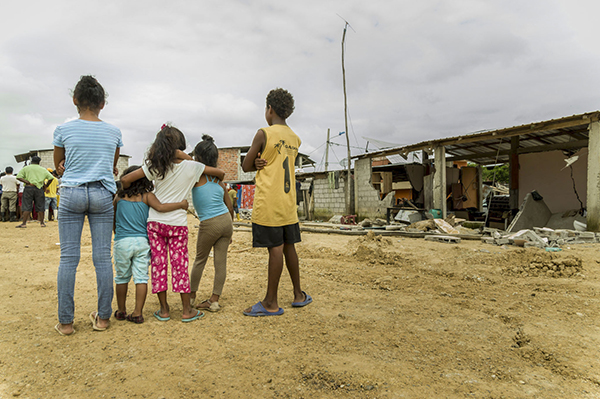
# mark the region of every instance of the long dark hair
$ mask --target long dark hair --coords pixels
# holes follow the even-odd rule
[[[194,150],[194,156],[197,161],[203,163],[208,166],[217,167],[218,159],[219,154],[218,149],[214,143],[214,139],[210,136],[205,133],[202,137],[202,141],[197,144]]]
[[[77,109],[80,111],[84,109],[97,110],[101,108],[105,102],[107,95],[104,89],[96,79],[93,76],[87,75],[81,77],[74,90],[73,91],[73,96],[77,101]]]
[[[120,185],[117,194],[120,198],[124,198],[125,196],[132,197],[141,194],[148,193],[154,190],[154,184],[144,176],[143,178],[133,181],[129,187],[125,189]],[[132,165],[125,170],[121,175],[122,177],[142,167],[138,165]]]
[[[184,151],[186,147],[186,141],[182,132],[173,126],[164,125],[157,134],[155,140],[148,151],[145,162],[149,169],[158,179],[162,179],[173,166],[173,162],[176,158],[176,150],[178,149]]]

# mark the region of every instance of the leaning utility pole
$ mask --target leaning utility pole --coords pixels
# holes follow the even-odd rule
[[[349,140],[349,136],[347,114],[347,96],[346,91],[345,68],[344,62],[345,40],[346,32],[349,25],[348,21],[345,21],[342,40],[342,62],[343,84],[344,100],[345,122],[345,130],[347,145],[347,173],[345,187],[346,191],[345,193],[345,197],[346,215],[350,215],[352,213],[351,200],[351,193],[350,189],[351,181],[351,156]]]

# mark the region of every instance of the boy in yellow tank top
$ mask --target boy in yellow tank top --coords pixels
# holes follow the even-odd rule
[[[266,99],[265,118],[269,127],[259,129],[245,158],[242,165],[243,172],[256,171],[256,186],[252,216],[253,247],[267,247],[269,252],[267,292],[265,298],[243,312],[246,316],[272,316],[284,314],[284,310],[278,306],[277,293],[284,260],[292,281],[294,294],[293,307],[303,307],[312,302],[312,298],[301,289],[298,257],[294,244],[301,241],[296,204],[296,190],[294,166],[301,140],[286,124],[286,120],[294,110],[294,100],[292,95],[284,89],[279,88],[270,91]]]

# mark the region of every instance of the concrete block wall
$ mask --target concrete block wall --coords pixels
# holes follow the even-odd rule
[[[339,188],[337,189],[330,187],[328,179],[315,179],[313,182],[314,210],[315,215],[319,216],[336,215],[346,215],[345,206],[345,180],[340,176],[339,183]]]
[[[48,150],[46,151],[38,151],[37,154],[41,159],[40,166],[44,167],[45,168],[50,168],[55,169],[54,165],[53,150]]]
[[[372,172],[371,159],[368,158],[356,160],[354,167],[354,176],[355,208],[355,212],[360,219],[365,218],[386,218],[387,207],[392,206],[394,201],[394,192],[389,193],[383,200],[380,200],[379,192],[372,186]]]
[[[118,180],[122,174],[130,165],[129,166],[129,161],[130,157],[128,156],[121,155],[118,160],[117,162],[118,176],[114,180]]]

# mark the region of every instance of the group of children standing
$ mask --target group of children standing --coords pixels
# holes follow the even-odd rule
[[[73,294],[83,220],[87,214],[92,235],[93,258],[97,276],[98,294],[98,310],[90,314],[93,330],[103,331],[108,327],[111,315],[112,283],[106,281],[109,274],[112,281],[112,267],[110,260],[111,231],[106,229],[106,220],[114,221],[114,259],[116,292],[118,308],[114,314],[116,319],[144,323],[143,311],[149,278],[148,264],[151,270],[152,293],[158,296],[161,308],[152,314],[160,321],[168,321],[171,317],[167,296],[168,284],[167,280],[168,260],[171,264],[171,288],[182,297],[182,322],[191,322],[204,316],[203,310],[220,311],[219,301],[226,277],[227,252],[233,232],[232,221],[234,214],[231,198],[223,181],[226,173],[217,168],[218,150],[211,136],[205,134],[194,150],[194,159],[185,153],[186,141],[182,132],[173,126],[163,125],[149,149],[143,166],[131,166],[120,176],[121,187],[117,192],[114,180],[106,178],[114,172],[122,143],[120,130],[100,120],[98,116],[105,103],[104,90],[94,77],[84,75],[75,88],[73,99],[81,118],[58,126],[54,134],[55,162],[58,172],[64,172],[61,187],[66,188],[66,206],[59,207],[59,233],[61,240],[61,260],[58,275],[59,322],[54,328],[62,335],[73,334]],[[284,121],[294,110],[293,97],[284,89],[274,89],[267,96],[266,119],[270,127],[258,130],[242,166],[245,171],[256,170],[256,190],[253,214],[253,247],[268,247],[269,261],[267,293],[264,299],[243,312],[247,316],[283,315],[283,309],[278,306],[277,291],[284,258],[294,287],[293,307],[302,307],[312,302],[312,298],[301,290],[298,260],[294,245],[300,238],[296,204],[294,166],[300,140]],[[201,222],[191,276],[188,272],[188,257],[187,196],[191,190],[195,210]],[[215,274],[212,295],[194,307],[199,284],[211,249],[214,249]],[[134,311],[128,315],[126,308],[127,285],[133,276],[136,298]],[[81,155],[87,151],[99,151],[95,164]],[[87,140],[92,134],[100,140]],[[105,257],[108,250],[108,267]]]

